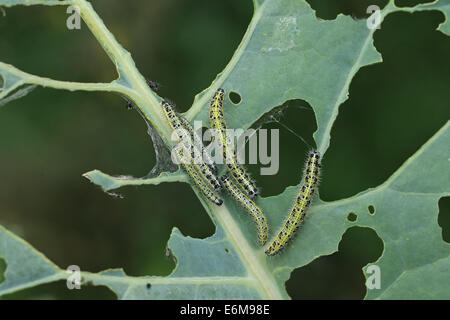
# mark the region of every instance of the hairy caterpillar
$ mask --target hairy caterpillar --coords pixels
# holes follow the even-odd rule
[[[195,132],[193,127],[189,121],[183,117],[180,116],[180,119],[183,126],[190,134],[193,142],[194,142],[193,151],[194,153],[194,149],[197,149],[197,152],[201,152],[203,157],[203,160],[214,174],[217,175],[218,170],[213,160],[210,155],[204,147],[203,144],[201,137]]]
[[[223,110],[224,95],[225,93],[224,89],[220,88],[215,93],[210,104],[210,115],[211,127],[217,130],[220,135],[220,137],[217,142],[222,149],[223,153],[223,157],[229,171],[234,179],[249,197],[253,198],[259,193],[254,183],[250,178],[243,167],[237,163],[236,155],[231,143],[228,143],[226,130],[227,128]]]
[[[189,175],[196,185],[200,190],[208,199],[214,203],[219,206],[223,204],[223,201],[215,192],[211,190],[210,185],[206,184],[205,180],[201,178],[198,172],[194,166],[181,162],[182,165],[187,174]],[[181,148],[175,148],[176,154],[179,159],[183,159],[183,152]]]
[[[294,236],[304,219],[307,210],[310,204],[319,180],[320,158],[320,153],[314,150],[309,152],[304,174],[304,180],[302,185],[299,190],[297,197],[288,217],[285,222],[282,228],[271,243],[269,245],[265,251],[266,254],[270,256],[274,255],[280,252]]]
[[[176,131],[180,139],[184,142],[184,146],[191,151],[190,162],[192,166],[196,168],[199,174],[202,178],[206,180],[213,190],[219,191],[222,187],[215,174],[211,170],[203,161],[200,154],[197,152],[193,152],[193,146],[189,132],[184,128],[180,119],[169,102],[163,100],[162,106],[164,113],[172,129]]]
[[[236,201],[238,201],[249,213],[257,226],[258,236],[258,241],[261,246],[267,242],[268,236],[268,227],[266,219],[261,210],[255,203],[244,194],[240,190],[228,177],[226,174],[220,178],[223,185]]]

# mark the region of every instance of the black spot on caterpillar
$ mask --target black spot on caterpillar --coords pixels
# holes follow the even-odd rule
[[[222,148],[223,154],[223,158],[227,166],[228,171],[229,171],[234,179],[249,197],[253,198],[258,194],[258,190],[243,167],[237,161],[235,153],[231,143],[228,143],[227,130],[226,122],[224,117],[223,104],[225,91],[220,87],[215,93],[210,103],[210,117],[211,127],[217,130],[220,136],[217,142],[220,148]]]
[[[176,156],[179,160],[186,172],[203,194],[211,201],[217,205],[222,205],[223,201],[213,190],[221,190],[221,185],[217,178],[204,163],[200,164],[195,163],[196,161],[192,157],[192,143],[186,145],[190,140],[191,142],[190,135],[182,126],[181,121],[169,102],[163,100],[162,104],[162,108],[171,128],[176,131],[179,137],[184,143],[185,150],[189,150],[188,154],[184,155],[183,153],[183,149],[175,147],[174,150]],[[182,159],[186,159],[188,161],[181,161]]]
[[[267,221],[264,215],[259,207],[249,198],[243,193],[240,190],[237,186],[233,184],[232,180],[230,180],[226,174],[220,177],[222,183],[224,187],[232,196],[236,201],[240,203],[242,207],[246,209],[251,216],[257,227],[258,237],[258,241],[261,246],[267,242],[268,236],[268,226]]]
[[[192,141],[193,141],[194,145],[194,146],[192,150],[194,153],[197,148],[197,152],[201,152],[203,159],[206,164],[215,175],[217,175],[218,170],[213,160],[210,155],[204,147],[201,137],[195,132],[193,127],[189,121],[183,117],[180,116],[180,119],[183,126],[190,133]]]
[[[319,180],[320,162],[320,153],[314,150],[309,152],[307,162],[305,167],[303,184],[300,188],[296,199],[292,207],[289,215],[282,228],[271,243],[269,245],[265,251],[266,254],[270,256],[277,254],[283,249],[294,236],[296,232],[304,220],[306,212],[310,204]]]
[[[214,203],[219,206],[223,204],[223,200],[216,194],[206,182],[204,178],[201,177],[195,167],[195,166],[181,162],[184,169],[189,176],[200,190],[208,199]],[[175,150],[176,154],[179,159],[183,159],[183,150],[176,148]],[[190,155],[187,156],[190,157]]]
[[[221,190],[222,187],[215,174],[211,170],[204,162],[202,158],[202,154],[199,152],[195,152],[190,133],[183,126],[182,121],[178,115],[177,115],[172,106],[169,102],[163,100],[162,104],[162,108],[171,128],[175,131],[187,150],[190,150],[191,154],[190,157],[191,161],[190,165],[194,166],[198,172],[201,177],[205,179],[212,188],[217,191]]]

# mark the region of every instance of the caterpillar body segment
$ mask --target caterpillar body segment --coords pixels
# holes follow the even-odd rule
[[[314,193],[319,181],[320,163],[320,153],[314,150],[308,153],[308,159],[305,167],[303,184],[300,188],[297,196],[289,214],[282,228],[275,237],[273,241],[269,244],[265,252],[267,255],[272,256],[280,252],[289,242],[295,235],[296,232],[304,220],[307,210],[309,207],[313,197]]]
[[[206,183],[205,179],[200,176],[195,166],[185,163],[181,161],[182,166],[191,179],[204,195],[211,201],[220,207],[223,203],[223,200],[211,189],[210,185]],[[175,148],[176,155],[180,160],[184,157],[182,148]],[[189,157],[191,155],[186,155]]]
[[[194,142],[193,149],[193,152],[195,152],[194,150],[197,149],[197,152],[201,152],[203,159],[205,163],[215,175],[217,175],[218,169],[210,155],[207,151],[203,144],[202,139],[195,131],[192,125],[188,120],[183,117],[180,116],[181,123],[184,128],[190,133],[192,141]]]
[[[190,150],[190,165],[194,166],[198,172],[198,175],[205,179],[212,189],[217,191],[221,190],[222,186],[216,176],[211,170],[203,161],[201,152],[195,152],[190,133],[183,126],[182,121],[175,111],[170,103],[166,101],[162,101],[162,108],[171,128],[178,134],[178,136],[183,143],[186,149]]]
[[[231,195],[236,201],[240,203],[243,208],[250,214],[257,227],[258,241],[262,247],[267,241],[268,237],[268,226],[267,221],[265,217],[260,208],[237,187],[229,178],[226,174],[220,177],[222,183],[224,187]]]
[[[227,167],[231,174],[234,179],[245,192],[249,197],[253,199],[258,195],[259,191],[256,187],[254,183],[249,176],[243,167],[237,163],[236,158],[232,158],[234,159],[230,162],[232,163],[227,163]]]
[[[225,90],[220,87],[215,93],[210,103],[210,116],[211,128],[215,129],[219,136],[217,138],[217,142],[222,151],[224,160],[227,166],[228,171],[230,172],[233,178],[249,197],[252,198],[256,197],[259,192],[254,182],[250,178],[245,169],[238,163],[232,141],[231,142],[227,134],[227,128],[223,108]]]
[[[225,121],[223,107],[225,90],[221,88],[219,88],[215,93],[210,103],[210,115],[211,127],[218,130],[220,133],[225,132],[226,128],[226,123]]]

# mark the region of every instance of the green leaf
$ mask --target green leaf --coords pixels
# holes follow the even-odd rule
[[[368,290],[367,297],[372,299],[382,296],[385,290],[390,291],[390,296],[402,297],[401,287],[394,290],[393,286],[398,278],[418,268],[430,267],[438,261],[450,255],[450,245],[442,240],[440,227],[437,222],[438,209],[437,202],[441,197],[449,195],[450,183],[449,178],[442,174],[449,165],[450,151],[447,146],[450,140],[450,121],[393,175],[386,182],[374,189],[370,189],[350,198],[333,202],[316,201],[312,207],[301,231],[286,252],[270,261],[276,277],[286,281],[293,269],[306,264],[320,256],[330,254],[337,251],[339,242],[346,229],[352,226],[371,227],[384,242],[384,250],[382,256],[374,264],[381,268],[381,289]],[[296,194],[298,187],[291,187],[278,196],[264,199],[261,207],[268,215],[269,224],[277,229]],[[440,278],[441,284],[440,292],[446,292],[440,299],[450,298],[450,286],[444,273],[440,274],[436,273],[433,277]],[[424,299],[419,291],[408,292],[409,298]],[[346,220],[350,212],[357,214],[357,220],[353,222]],[[372,216],[369,211],[369,206],[373,206],[376,211]],[[409,281],[414,281],[414,277],[407,277]],[[447,291],[441,288],[446,287]]]
[[[393,284],[382,293],[378,298],[387,299],[416,299],[419,297],[423,299],[449,299],[450,295],[449,293],[450,289],[448,283],[447,278],[450,273],[450,259],[448,256],[434,262],[426,264],[420,267],[410,270],[404,271]]]
[[[176,267],[169,277],[129,277],[120,268],[99,273],[82,272],[83,282],[107,286],[122,299],[225,299],[229,298],[264,299],[288,299],[285,284],[293,269],[306,265],[318,257],[334,253],[345,230],[353,226],[371,227],[384,242],[383,255],[375,263],[381,270],[381,288],[368,290],[366,298],[431,298],[448,299],[450,290],[448,280],[450,244],[443,242],[437,220],[439,198],[450,195],[450,181],[447,174],[450,156],[450,123],[447,123],[384,183],[347,199],[331,202],[315,199],[301,231],[281,255],[268,258],[257,244],[253,223],[246,213],[226,195],[224,206],[216,207],[194,190],[217,228],[215,234],[208,239],[196,239],[183,235],[175,227],[168,242],[168,252],[176,261]],[[255,12],[244,38],[227,66],[208,89],[197,95],[191,108],[185,115],[190,119],[199,119],[207,122],[208,101],[218,86],[239,93],[243,100],[237,107],[226,98],[225,110],[227,121],[232,128],[248,128],[265,113],[291,99],[305,99],[315,112],[318,129],[314,136],[319,152],[325,154],[330,142],[330,133],[341,104],[347,99],[350,82],[360,68],[381,61],[381,56],[373,45],[373,30],[368,29],[364,20],[357,21],[341,14],[333,21],[320,21],[306,2],[298,0],[254,0]],[[72,0],[81,7],[82,17],[118,68],[119,80],[108,84],[63,83],[27,74],[0,62],[0,70],[8,87],[18,86],[29,83],[66,89],[115,91],[130,97],[144,116],[155,128],[169,147],[170,133],[158,107],[158,98],[149,91],[129,55],[115,40],[86,0]],[[64,279],[67,274],[18,237],[0,228],[0,252],[7,264],[4,283],[0,284],[0,295],[39,284]],[[297,186],[288,188],[280,195],[256,200],[268,218],[271,238],[280,227],[298,190]],[[124,185],[184,180],[186,176],[165,173],[148,179],[126,179],[108,176],[96,169],[84,175],[107,192]],[[440,1],[411,8],[397,8],[391,1],[382,11],[382,16],[398,11],[441,10],[447,17],[450,10],[449,0]],[[24,4],[28,1],[0,1],[2,5]],[[352,222],[346,218],[351,211],[357,215],[357,220]],[[440,25],[440,30],[448,34],[448,22]],[[374,206],[375,214],[369,213],[369,206]]]
[[[41,284],[55,281],[61,279],[61,272],[58,267],[51,262],[27,243],[4,228],[0,226],[0,253],[7,263],[7,268],[5,274],[5,281],[0,284],[0,296],[25,288],[35,286]]]
[[[223,87],[228,91],[233,90],[241,95],[243,101],[236,107],[230,101],[226,106],[226,118],[231,128],[247,128],[265,113],[291,99],[303,99],[309,102],[315,112],[318,130],[314,136],[319,151],[323,154],[328,146],[331,127],[338,113],[338,106],[347,99],[349,86],[352,78],[361,67],[381,61],[381,57],[372,44],[373,30],[368,29],[365,20],[355,21],[350,17],[342,15],[331,21],[320,21],[316,18],[315,13],[305,1],[286,0],[282,1],[265,1],[256,11],[249,28],[239,48],[226,68],[213,83],[213,87]],[[202,95],[197,96],[192,109],[188,114],[208,123],[208,110],[204,106],[206,101],[210,99],[210,90]],[[259,81],[249,81],[249,74]]]
[[[369,291],[368,298],[426,298],[431,296],[423,296],[421,290],[409,290],[413,287],[424,287],[439,283],[439,291],[434,290],[433,298],[448,299],[450,290],[447,280],[449,265],[449,245],[442,241],[437,223],[437,200],[448,193],[450,182],[439,174],[448,164],[450,153],[446,147],[450,138],[450,121],[423,147],[402,166],[395,174],[382,185],[351,198],[329,203],[316,200],[301,231],[284,253],[268,259],[257,246],[251,221],[230,202],[231,215],[224,208],[220,213],[220,220],[229,228],[236,228],[235,233],[229,237],[219,224],[215,235],[204,240],[185,237],[175,227],[169,241],[168,248],[177,261],[177,267],[169,277],[128,277],[120,270],[110,270],[97,274],[83,272],[84,283],[89,281],[95,284],[109,286],[121,299],[141,299],[145,298],[170,299],[196,298],[200,299],[263,298],[270,294],[281,294],[285,299],[284,284],[293,269],[306,264],[318,257],[335,251],[342,235],[348,227],[357,225],[374,228],[385,243],[382,257],[376,263],[382,271],[382,286],[380,290]],[[0,252],[7,263],[6,280],[0,287],[0,295],[44,283],[64,279],[65,273],[20,238],[0,227]],[[259,203],[266,214],[270,225],[275,226],[280,224],[297,191],[297,187],[291,187],[278,196],[261,199]],[[350,211],[358,214],[357,222],[350,222],[346,218]],[[436,169],[434,174],[417,168],[426,168],[432,166]],[[375,215],[369,214],[368,205],[375,206]],[[422,275],[419,270],[434,272]],[[272,276],[276,283],[270,283]]]
[[[136,178],[128,176],[111,176],[102,172],[98,170],[93,170],[82,175],[93,183],[99,186],[106,192],[125,186],[134,185],[149,185],[147,184],[157,185],[163,182],[188,182],[188,178],[183,172],[179,171],[175,173],[169,173],[165,172],[160,174],[158,177],[146,178]]]
[[[47,0],[1,0],[0,5],[2,5],[8,7],[18,5],[64,5],[69,3],[72,1]]]

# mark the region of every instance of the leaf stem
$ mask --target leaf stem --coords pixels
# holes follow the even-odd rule
[[[90,3],[85,0],[73,0],[73,4],[79,7],[82,18],[105,51],[114,63],[119,74],[119,79],[115,82],[119,82],[129,87],[128,97],[132,99],[141,112],[146,118],[158,131],[168,145],[173,145],[170,139],[171,130],[166,120],[160,107],[160,98],[150,90],[144,78],[137,69],[130,53],[123,48],[117,41],[113,35],[107,28]]]
[[[114,37],[107,29],[100,18],[93,9],[91,4],[85,0],[74,0],[74,4],[78,5],[83,19],[89,27],[99,42],[115,64],[120,76],[127,80],[133,91],[131,95],[142,113],[158,130],[168,143],[169,142],[171,131],[159,105],[159,101],[149,88],[145,80],[136,68],[130,54],[118,44]],[[208,203],[205,208],[219,219],[227,235],[233,243],[251,274],[258,282],[259,290],[264,298],[275,299],[282,299],[283,297],[273,277],[265,265],[265,259],[256,256],[256,252],[250,245],[241,230],[232,217],[227,208],[223,207],[213,207]],[[204,96],[190,109],[191,117],[202,107],[213,93],[215,87],[221,85],[236,64],[245,49],[262,14],[264,6],[263,4],[257,10],[244,38],[235,55],[219,78]],[[202,200],[202,196],[196,191],[197,196]]]
[[[62,89],[72,91],[82,90],[87,91],[113,91],[124,94],[129,95],[129,90],[124,86],[114,82],[108,83],[93,83],[75,82],[55,80],[50,78],[42,77],[30,74],[20,70],[12,65],[0,62],[0,70],[4,71],[17,77],[23,80],[18,82],[18,85],[14,87],[14,89],[24,83],[33,84],[39,85],[45,87],[51,87],[57,89]]]

